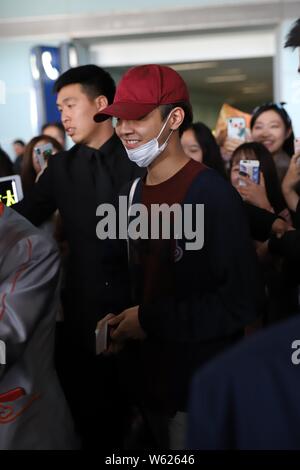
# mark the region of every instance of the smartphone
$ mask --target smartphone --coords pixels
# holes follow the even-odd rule
[[[240,174],[243,176],[248,176],[254,183],[259,184],[260,180],[260,162],[257,160],[240,160],[239,169]],[[244,186],[245,184],[241,179],[239,182],[239,186]]]
[[[21,179],[19,175],[11,175],[13,176],[1,177],[0,180],[0,201],[7,206],[11,206],[23,199],[23,193]]]
[[[111,342],[110,333],[113,327],[112,327],[106,322],[100,329],[96,329],[95,332],[96,353],[97,356],[109,348],[110,342]]]
[[[241,117],[229,117],[231,118],[227,118],[227,134],[228,138],[232,139],[236,139],[245,140],[246,138],[246,123],[245,118]]]
[[[100,329],[96,329],[95,332],[95,341],[96,351],[96,355],[98,355],[104,352],[107,348],[107,344],[108,326],[106,322]]]
[[[48,159],[53,153],[53,145],[50,143],[48,143],[43,145],[35,147],[34,150],[34,154],[42,170],[46,167],[46,163]]]
[[[300,138],[295,138],[294,143],[294,153],[296,154],[300,154]],[[296,161],[299,162],[299,160]]]

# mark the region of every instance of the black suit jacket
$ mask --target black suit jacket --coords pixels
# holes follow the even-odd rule
[[[126,250],[125,242],[98,239],[96,235],[96,226],[100,219],[96,217],[96,207],[103,202],[115,204],[118,192],[124,184],[142,173],[138,167],[129,161],[124,148],[119,139],[114,135],[98,151],[82,145],[76,145],[68,151],[59,153],[49,159],[48,167],[34,186],[31,192],[19,203],[13,207],[34,224],[39,225],[50,217],[57,208],[59,210],[70,249],[70,255],[67,268],[66,278],[65,320],[69,332],[76,345],[81,348],[82,344],[90,350],[94,348],[94,330],[97,321],[107,313],[116,312],[128,306],[130,302]]]

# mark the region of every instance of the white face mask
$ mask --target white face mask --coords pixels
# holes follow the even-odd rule
[[[154,160],[156,158],[163,152],[167,145],[173,131],[172,129],[164,143],[160,147],[159,144],[158,139],[162,133],[169,119],[171,112],[167,118],[164,124],[157,137],[152,139],[148,142],[134,149],[128,149],[125,147],[128,156],[130,160],[136,164],[141,167],[148,167]]]

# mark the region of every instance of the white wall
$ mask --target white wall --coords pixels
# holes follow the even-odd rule
[[[36,131],[33,120],[33,111],[31,103],[32,91],[32,85],[29,60],[31,47],[37,44],[35,41],[22,42],[18,41],[9,41],[5,42],[0,42],[0,80],[6,89],[2,101],[0,98],[0,145],[12,158],[13,152],[10,143],[18,137],[27,141],[35,135]],[[47,41],[47,45],[57,45],[57,43],[52,41]]]
[[[90,49],[92,61],[102,66],[107,67],[132,65],[136,65],[146,63],[176,63],[194,61],[204,61],[274,56],[275,52],[275,35],[273,31],[234,32],[227,31],[222,33],[191,35],[143,39],[120,40],[92,45]]]

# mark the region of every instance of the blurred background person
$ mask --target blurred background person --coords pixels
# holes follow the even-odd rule
[[[25,143],[24,141],[20,139],[15,139],[12,144],[14,152],[15,158],[14,165],[13,163],[13,168],[14,174],[20,174],[21,172],[23,157],[25,149]]]
[[[232,156],[230,176],[231,182],[241,195],[244,200],[261,208],[275,213],[281,216],[290,224],[292,224],[291,217],[282,193],[280,183],[278,178],[274,161],[270,152],[263,144],[256,142],[249,142],[241,145],[234,151]],[[240,160],[258,160],[260,164],[260,183],[256,184],[251,179],[240,174]]]
[[[253,141],[261,142],[269,151],[272,155],[280,182],[281,182],[288,168],[290,161],[290,159],[294,153],[294,136],[291,119],[283,106],[284,103],[267,103],[255,109],[251,118],[250,127]]]
[[[66,136],[64,126],[59,122],[55,122],[53,123],[47,123],[42,126],[41,133],[44,135],[50,136],[58,141],[65,150],[66,142]]]
[[[53,155],[64,150],[61,144],[57,140],[50,136],[42,134],[31,139],[26,146],[24,156],[21,175],[23,188],[25,194],[31,190],[48,164],[48,159],[52,156],[45,156],[45,166],[42,168],[36,154],[36,149],[46,144],[52,144],[52,155]],[[65,285],[65,267],[68,258],[69,248],[65,238],[65,233],[61,217],[58,210],[57,210],[51,217],[40,225],[40,229],[54,237],[59,247],[61,258],[61,296],[63,296]],[[56,318],[58,322],[63,321],[63,309],[60,303],[57,313]],[[56,340],[57,342],[57,337],[60,333],[60,325],[57,325],[56,332]],[[56,350],[54,354],[58,354]]]
[[[10,175],[14,174],[13,168],[13,164],[10,159],[6,152],[0,147],[0,177],[10,176]]]
[[[52,137],[45,135],[40,135],[31,139],[26,146],[25,149],[21,174],[22,185],[24,194],[28,193],[33,187],[48,164],[49,154],[44,156],[45,166],[42,168],[39,160],[36,154],[36,149],[46,144],[52,144],[51,156],[59,152],[64,150],[60,143]],[[44,222],[40,227],[45,231],[54,236],[59,245],[61,253],[64,257],[66,255],[68,250],[65,241],[64,231],[60,215],[58,211],[56,211],[53,216]]]
[[[42,134],[31,139],[26,146],[25,149],[21,174],[23,189],[24,193],[28,192],[32,187],[36,181],[42,170],[40,163],[35,153],[35,149],[39,147],[48,143],[52,144],[53,149],[51,154],[56,154],[56,153],[64,150],[61,144],[55,139],[47,135]],[[45,159],[46,167],[48,162],[46,157]]]
[[[290,159],[294,153],[294,135],[292,126],[292,122],[290,117],[284,108],[284,103],[266,103],[254,109],[250,123],[250,128],[251,134],[246,140],[262,143],[268,149],[272,156],[275,164],[277,173],[280,181],[281,182],[286,172],[290,162]],[[242,142],[238,139],[232,139],[226,138],[224,145],[224,151],[230,160],[236,148],[240,146]]]
[[[241,145],[233,152],[230,178],[233,185],[247,204],[251,204],[255,206],[275,214],[283,218],[287,223],[289,227],[292,227],[292,219],[283,196],[274,161],[270,152],[263,144],[256,142],[249,142]],[[270,254],[267,241],[263,243],[259,241],[255,240],[256,251],[260,262],[261,271],[264,279],[267,297],[266,310],[264,316],[264,324],[272,323],[292,314],[298,310],[298,283],[294,282],[291,267],[281,258]],[[260,179],[259,184],[254,182],[248,177],[240,175],[240,160],[258,160],[260,163]]]
[[[202,122],[195,122],[182,134],[181,141],[185,154],[196,161],[201,162],[219,172],[222,176],[226,177],[224,164],[219,147],[210,129]]]

